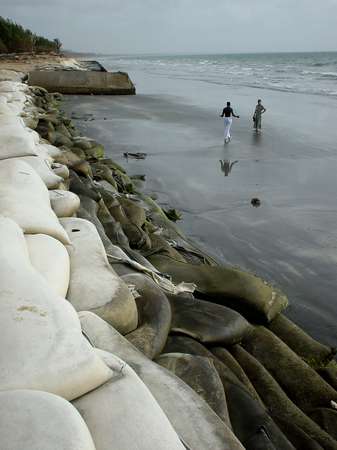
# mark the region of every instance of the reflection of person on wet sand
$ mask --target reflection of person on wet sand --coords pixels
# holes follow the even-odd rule
[[[229,161],[231,160],[219,160],[221,166],[221,170],[224,174],[224,176],[228,177],[231,172],[233,165],[237,163],[238,162],[237,160],[232,162]]]

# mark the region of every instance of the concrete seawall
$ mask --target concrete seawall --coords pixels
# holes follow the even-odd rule
[[[29,73],[28,83],[32,86],[39,86],[44,88],[50,92],[59,92],[65,94],[85,94],[118,95],[134,95],[136,91],[135,87],[127,73],[119,72],[107,72],[85,71],[34,71]]]

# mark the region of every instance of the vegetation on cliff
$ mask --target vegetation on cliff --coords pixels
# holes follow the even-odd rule
[[[23,28],[22,26],[8,19],[6,19],[0,16],[0,53],[20,53],[27,52],[40,53],[59,52],[62,45],[58,39],[54,39],[53,41],[47,39],[41,36],[34,34],[31,30]]]

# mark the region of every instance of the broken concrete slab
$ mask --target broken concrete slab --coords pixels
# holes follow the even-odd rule
[[[107,72],[66,70],[68,71],[33,71],[29,73],[28,82],[30,86],[39,86],[44,88],[50,92],[59,92],[63,94],[93,94],[116,95],[134,95],[136,92],[135,87],[127,73],[121,72]]]

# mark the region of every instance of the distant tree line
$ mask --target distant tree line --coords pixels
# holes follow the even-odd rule
[[[6,19],[0,16],[0,53],[22,53],[26,52],[39,53],[46,53],[55,52],[59,54],[62,44],[57,38],[52,41],[40,36],[38,36],[28,29],[25,29],[20,25],[8,19]]]

